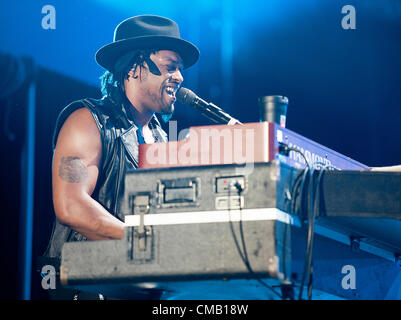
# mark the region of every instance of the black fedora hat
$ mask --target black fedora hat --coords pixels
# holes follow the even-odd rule
[[[199,59],[199,51],[197,47],[188,41],[181,39],[179,29],[177,23],[170,19],[164,17],[152,15],[141,15],[129,18],[121,22],[115,29],[113,42],[102,47],[97,51],[95,57],[96,61],[99,65],[112,72],[117,61],[121,56],[131,51],[138,50],[152,49],[161,50],[170,50],[178,53],[182,59],[184,64],[184,68],[190,67]]]

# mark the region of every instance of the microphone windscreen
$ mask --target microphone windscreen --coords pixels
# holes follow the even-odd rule
[[[183,87],[181,87],[176,94],[177,101],[183,104],[191,105],[197,97],[195,93],[188,89]]]

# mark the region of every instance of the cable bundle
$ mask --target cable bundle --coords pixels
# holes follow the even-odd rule
[[[315,222],[320,204],[319,202],[320,186],[324,172],[328,169],[335,170],[336,168],[331,165],[318,162],[314,162],[310,164],[304,154],[299,149],[290,147],[284,144],[280,144],[279,149],[280,153],[288,155],[290,151],[298,152],[304,159],[306,164],[305,168],[295,179],[291,189],[290,195],[289,212],[294,213],[300,217],[302,221],[307,220],[307,240],[305,254],[304,267],[298,298],[300,301],[303,297],[303,289],[306,282],[307,285],[307,296],[310,301],[312,297],[313,263],[312,265],[313,252],[314,230]],[[319,171],[316,184],[314,179],[315,171]],[[308,189],[306,189],[306,184],[310,185]],[[299,204],[297,207],[297,201],[299,198]],[[305,194],[305,189],[309,192]]]

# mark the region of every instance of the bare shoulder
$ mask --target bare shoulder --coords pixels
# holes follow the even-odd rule
[[[102,146],[100,132],[90,111],[84,107],[71,113],[62,126],[58,136],[53,159],[53,182],[56,187],[60,186],[60,181],[71,183],[83,183],[89,192],[93,191],[99,171],[99,165],[101,160]]]
[[[91,113],[88,108],[80,108],[71,113],[64,123],[60,131],[60,132],[73,129],[74,131],[78,129],[78,133],[84,132],[85,133],[99,133],[97,126]]]
[[[71,113],[62,126],[58,136],[53,161],[57,167],[63,165],[67,168],[72,167],[81,168],[98,167],[101,157],[102,149],[102,145],[99,130],[89,110],[85,108],[81,108]],[[70,180],[76,180],[73,176]],[[84,170],[80,170],[81,174]]]
[[[84,155],[98,151],[101,146],[101,140],[99,131],[91,112],[86,108],[81,108],[71,113],[62,126],[57,139],[56,151],[64,153],[73,153],[77,156]]]

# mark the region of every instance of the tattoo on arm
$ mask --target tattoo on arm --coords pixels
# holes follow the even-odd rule
[[[80,159],[81,158],[70,156],[62,157],[60,162],[59,171],[59,176],[64,180],[68,182],[75,183],[79,183],[84,181],[88,176],[88,170],[86,166]]]

